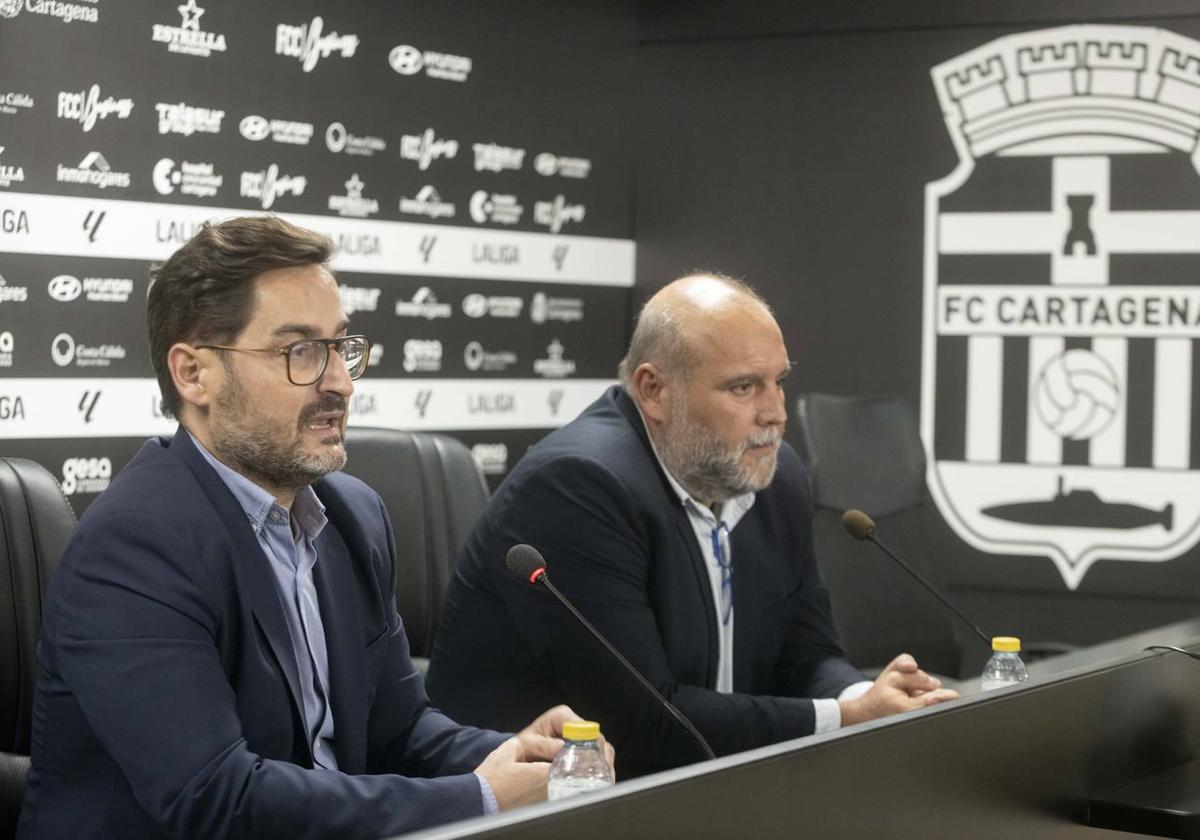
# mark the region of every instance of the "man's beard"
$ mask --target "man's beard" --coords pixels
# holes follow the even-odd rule
[[[696,499],[705,502],[723,502],[740,495],[763,490],[772,482],[777,465],[778,449],[749,465],[742,462],[747,449],[764,444],[778,444],[782,436],[781,430],[774,428],[762,431],[746,441],[735,444],[725,442],[691,417],[687,405],[683,403],[669,415],[660,440],[655,442],[667,468],[680,484]]]
[[[288,433],[279,423],[258,415],[253,409],[232,369],[227,367],[229,387],[217,397],[215,406],[219,411],[212,426],[212,442],[216,455],[229,466],[252,480],[280,490],[296,491],[343,467],[346,461],[345,445],[326,445],[317,453],[305,453],[300,449],[298,437]],[[313,416],[320,413],[346,410],[346,399],[338,395],[327,393],[301,411],[295,431],[300,432]]]

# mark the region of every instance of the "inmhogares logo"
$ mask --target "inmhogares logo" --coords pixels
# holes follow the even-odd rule
[[[539,201],[535,203],[534,214],[534,223],[548,227],[551,233],[559,233],[564,225],[573,222],[581,222],[585,219],[586,207],[581,204],[568,204],[564,196],[560,194],[552,201]]]
[[[504,372],[518,362],[517,353],[510,351],[487,351],[479,341],[470,341],[465,346],[463,356],[465,365],[468,371],[475,372],[483,371],[490,372]]]
[[[414,294],[411,301],[397,301],[395,305],[395,314],[400,317],[415,317],[431,320],[451,317],[452,309],[450,303],[440,303],[431,289],[427,286],[422,286]]]
[[[587,178],[591,168],[591,160],[584,158],[560,156],[546,152],[536,155],[534,162],[534,170],[540,175],[549,177],[557,175],[563,177],[579,179]]]
[[[73,364],[78,367],[110,367],[112,362],[125,359],[127,350],[121,345],[113,344],[91,345],[79,344],[69,333],[60,333],[51,341],[51,357],[55,364],[61,367],[67,367]]]
[[[256,199],[260,202],[263,209],[271,209],[277,198],[287,196],[299,196],[303,194],[307,184],[306,176],[280,174],[278,166],[272,162],[266,170],[241,173],[240,192],[241,197]]]
[[[1200,42],[1161,29],[1086,24],[1005,36],[933,68],[932,79],[960,161],[951,175],[927,185],[921,431],[930,458],[927,483],[942,514],[964,541],[985,552],[1049,557],[1073,590],[1097,560],[1166,561],[1192,549],[1200,535],[1200,289],[1184,262],[1199,254],[1196,144],[1200,137]]]
[[[194,0],[189,0],[186,4],[176,7],[182,19],[179,26],[171,26],[160,24],[152,24],[152,40],[157,43],[164,43],[169,52],[208,58],[214,52],[226,52],[226,40],[224,34],[202,30],[199,23],[201,16],[205,14],[205,9],[198,6]]]
[[[11,115],[15,115],[25,111],[31,110],[34,106],[35,102],[32,96],[26,93],[14,91],[5,91],[0,93],[0,114]]]
[[[2,275],[0,277],[0,304],[9,303],[22,303],[28,300],[28,288],[25,286],[20,286],[9,284]]]
[[[473,458],[481,471],[485,476],[502,475],[506,473],[508,468],[508,446],[503,443],[479,443],[472,446],[471,453]]]
[[[428,340],[410,339],[405,341],[403,348],[404,357],[403,368],[407,373],[420,372],[437,372],[441,370],[443,350],[441,340]]]
[[[99,0],[82,0],[82,2],[63,2],[63,0],[0,0],[0,20],[15,18],[24,9],[31,13],[54,17],[65,23],[69,23],[77,21],[93,23],[98,22],[98,9],[94,7]]]
[[[299,59],[304,72],[311,72],[320,60],[338,54],[344,58],[353,57],[360,42],[358,36],[353,34],[340,34],[335,31],[325,33],[325,20],[320,16],[315,16],[310,23],[298,25],[279,24],[276,28],[275,54]]]
[[[466,82],[472,69],[472,61],[469,57],[427,50],[423,51],[413,46],[405,44],[396,46],[389,52],[388,61],[394,72],[404,76],[412,76],[424,71],[425,75],[431,78],[458,82]]]
[[[342,122],[333,122],[328,125],[325,134],[327,148],[334,153],[343,153],[351,155],[372,156],[376,153],[385,151],[387,146],[386,141],[381,137],[354,134],[348,131]]]
[[[13,363],[15,340],[11,331],[0,330],[0,368],[11,368]]]
[[[519,203],[515,195],[509,194],[490,193],[480,189],[472,194],[469,204],[469,210],[472,220],[478,224],[493,223],[507,225],[513,225],[520,221],[524,208]]]
[[[94,494],[102,492],[107,489],[111,481],[113,470],[111,460],[107,457],[73,457],[65,460],[62,466],[62,477],[61,486],[63,494],[69,496],[77,494]]]
[[[491,296],[475,293],[465,296],[461,305],[462,311],[470,318],[482,318],[486,316],[496,318],[515,318],[520,316],[524,305],[524,298],[517,296]]]
[[[159,103],[155,104],[158,120],[158,134],[170,133],[190,136],[194,133],[219,133],[226,112],[224,110],[196,107],[183,102],[175,103]]]
[[[539,324],[557,321],[567,323],[582,321],[584,316],[584,302],[582,298],[553,297],[541,292],[536,292],[532,299],[530,309],[530,317],[533,322]]]
[[[346,195],[333,195],[328,198],[328,209],[337,212],[339,216],[359,218],[365,218],[377,213],[379,209],[379,202],[375,199],[363,197],[362,193],[365,185],[355,172],[344,184],[346,191]]]
[[[0,188],[7,188],[16,183],[20,183],[24,182],[25,178],[23,167],[20,165],[12,163],[2,157],[6,147],[0,145]]]
[[[538,375],[548,378],[561,378],[573,375],[576,369],[576,363],[572,360],[564,358],[565,349],[561,342],[556,337],[547,348],[547,358],[534,360],[534,372]]]
[[[98,121],[110,118],[121,120],[129,118],[134,106],[133,100],[127,97],[117,98],[110,95],[102,97],[100,86],[93,83],[90,88],[80,92],[60,91],[57,98],[57,117],[79,123],[84,132],[90,132]]]
[[[520,171],[526,154],[524,149],[498,145],[493,143],[473,144],[474,158],[474,167],[476,171],[485,171],[500,172],[506,170]]]
[[[273,142],[291,145],[308,145],[315,129],[312,123],[268,118],[258,115],[248,115],[239,122],[239,132],[245,139],[256,142],[270,138]]]
[[[428,127],[421,135],[403,135],[401,139],[400,154],[402,159],[418,162],[419,170],[426,171],[434,161],[443,158],[448,160],[456,157],[459,145],[458,141],[451,139],[437,138],[435,130]]]
[[[110,188],[129,188],[132,179],[128,172],[114,170],[103,155],[97,151],[90,151],[75,168],[58,163],[56,173],[56,179],[59,183],[76,184],[96,187],[102,190]]]
[[[183,195],[205,198],[216,196],[223,182],[223,176],[215,172],[213,163],[182,161],[178,163],[169,158],[161,158],[153,169],[152,180],[157,192],[162,195],[169,195],[178,190]]]
[[[81,280],[73,275],[62,274],[54,277],[47,283],[47,293],[53,300],[65,303],[74,301],[82,297],[89,303],[127,303],[133,293],[134,282],[131,278],[85,277]]]
[[[414,197],[406,197],[402,196],[399,200],[399,211],[404,214],[426,216],[431,219],[452,218],[456,215],[456,206],[452,203],[444,202],[435,188],[429,184],[420,189]]]
[[[381,293],[381,288],[358,287],[345,285],[339,285],[338,289],[341,301],[342,308],[346,315],[351,315],[357,312],[377,312],[378,302]]]

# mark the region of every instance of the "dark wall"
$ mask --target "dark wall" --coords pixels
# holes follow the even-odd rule
[[[1009,34],[1085,22],[1160,27],[1187,38],[1200,38],[1200,18],[1187,3],[991,3],[869,4],[765,4],[644,3],[638,54],[639,110],[636,161],[637,306],[667,281],[691,269],[707,268],[743,277],[763,291],[776,311],[797,370],[789,382],[793,393],[900,394],[917,410],[921,406],[926,184],[947,177],[959,162],[931,76],[932,67]],[[965,606],[986,626],[1036,638],[1090,642],[1195,613],[1200,595],[1200,553],[1193,547],[1156,562],[1103,559],[1088,563],[1081,580],[1043,556],[973,548],[955,533],[931,505],[931,548]],[[1153,156],[1154,167],[1129,168],[1149,155],[1113,156],[1113,198],[1145,207],[1200,207],[1200,183],[1184,152]],[[970,182],[986,203],[1016,209],[1048,202],[1048,158],[981,159]],[[1200,284],[1200,272],[1190,256],[1171,266],[1169,283]],[[942,381],[938,397],[963,398]],[[1153,473],[1141,472],[1138,487],[1154,484]],[[1180,491],[1185,507],[1192,488]]]
[[[580,5],[528,0],[492,4],[377,0],[360,3],[107,0],[0,2],[0,446],[5,454],[34,458],[57,474],[81,511],[151,434],[171,434],[175,425],[160,414],[145,337],[144,304],[152,261],[164,259],[205,221],[270,211],[331,236],[351,329],[373,339],[372,363],[351,404],[351,423],[455,433],[471,446],[493,484],[528,446],[588,404],[611,381],[628,332],[632,262],[630,112],[636,19],[633,2]]]

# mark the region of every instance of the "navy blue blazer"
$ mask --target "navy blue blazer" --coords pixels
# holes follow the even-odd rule
[[[614,386],[577,418],[530,450],[500,486],[462,551],[444,605],[427,682],[432,697],[449,715],[478,725],[510,726],[549,704],[566,701],[585,718],[596,719],[617,748],[618,769],[627,776],[699,760],[699,750],[652,698],[582,631],[548,592],[507,575],[503,557],[512,544],[527,542],[544,553],[550,578],[665,696],[691,718],[719,755],[813,733],[815,711],[809,698],[833,696],[863,676],[844,659],[813,552],[810,493],[804,469],[792,448],[783,446],[776,477],[733,531],[734,694],[714,691],[719,648],[716,611],[705,563],[686,513],[658,464],[634,402]]]
[[[296,666],[276,582],[243,510],[182,430],[171,440],[150,440],[84,515],[46,594],[33,720],[32,767],[18,834],[22,838],[373,838],[483,813],[480,786],[471,771],[505,736],[458,725],[430,706],[394,604],[393,540],[380,497],[354,478],[336,472],[314,486],[330,520],[319,539],[315,579],[328,646],[336,755],[341,772],[315,769],[303,729]]]

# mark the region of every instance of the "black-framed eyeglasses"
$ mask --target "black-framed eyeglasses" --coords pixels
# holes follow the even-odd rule
[[[353,380],[360,378],[367,368],[370,354],[370,341],[365,335],[351,335],[335,338],[303,339],[278,348],[248,348],[207,344],[194,346],[198,349],[208,349],[243,352],[275,353],[285,355],[288,381],[297,386],[308,386],[320,380],[327,368],[330,350],[335,350],[345,363],[349,376]]]

